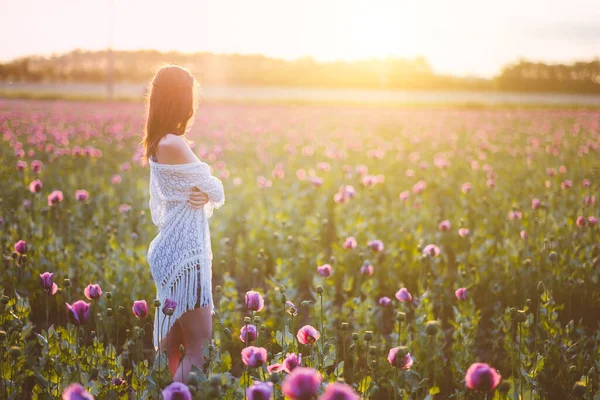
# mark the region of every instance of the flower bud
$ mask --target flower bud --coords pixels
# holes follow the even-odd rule
[[[373,355],[373,356],[377,354],[377,347],[375,346],[369,346],[369,354]]]
[[[195,386],[199,384],[200,382],[198,374],[194,371],[190,371],[190,372],[188,375],[188,380],[187,384],[190,386]]]
[[[530,308],[532,303],[531,299],[526,299],[525,305],[529,308]]]
[[[264,324],[260,326],[260,332],[264,334],[265,333],[267,328],[266,325],[265,326]]]
[[[551,251],[553,252],[550,252],[549,256],[549,260],[552,262],[556,262],[558,260],[558,256],[556,252],[555,251]]]
[[[126,329],[125,334],[126,332],[126,337],[129,338],[130,336],[131,331],[128,329]]]
[[[245,317],[244,319],[244,323],[247,324],[251,324],[252,321],[250,317]]]
[[[138,336],[139,338],[143,338],[145,334],[145,332],[144,328],[140,328],[142,329],[139,329]]]
[[[373,331],[365,331],[364,338],[365,341],[371,341],[373,337],[372,332]]]
[[[577,397],[583,398],[585,395],[587,390],[585,386],[578,382],[576,382],[573,387],[572,391],[574,396]]]
[[[426,324],[425,330],[426,332],[429,336],[433,336],[437,334],[439,331],[439,325],[437,321],[428,321]]]
[[[71,286],[71,282],[70,279],[66,278],[63,281],[65,287],[69,287]]]
[[[109,291],[107,291],[105,295],[106,299],[110,300],[112,297],[112,293]]]
[[[118,308],[118,312],[121,314],[122,314],[126,311],[125,310],[123,306],[119,306]]]
[[[7,305],[9,301],[9,297],[8,297],[4,295],[2,295],[2,297],[0,299],[0,303],[3,305]]]
[[[335,264],[336,260],[336,257],[332,255],[329,260],[329,264],[331,265]]]
[[[3,330],[1,330],[0,333],[0,343],[4,343],[6,341],[7,335],[5,331]]]
[[[344,331],[348,330],[348,326],[349,326],[347,322],[342,322],[341,325],[341,330]]]
[[[324,290],[324,288],[320,285],[319,284],[316,288],[316,290],[319,295],[323,294]]]
[[[9,351],[11,356],[14,358],[18,358],[22,354],[22,350],[21,347],[17,346],[11,346]]]
[[[539,281],[537,287],[537,291],[540,296],[544,294],[546,290],[544,283],[541,281]]]
[[[225,328],[223,331],[226,337],[230,340],[232,340],[232,333],[230,329],[229,328]]]
[[[174,312],[174,309],[172,308],[168,308],[166,314],[168,316],[172,316]]]
[[[521,323],[526,321],[527,320],[527,316],[524,310],[517,310],[515,320],[517,323]]]
[[[512,307],[509,312],[510,312],[510,315],[511,319],[515,319],[517,314],[517,312],[516,308]]]
[[[530,267],[532,264],[532,263],[531,259],[526,259],[524,262],[524,266],[526,267]],[[508,382],[507,383],[510,385]]]
[[[113,313],[113,309],[111,308],[107,308],[107,311],[106,312],[108,317],[112,317]]]
[[[261,320],[260,316],[254,316],[253,320],[254,324],[258,325],[260,324]]]
[[[222,379],[220,375],[215,376],[211,377],[210,381],[210,385],[213,387],[217,387],[221,385],[222,383]]]
[[[355,342],[359,340],[359,334],[355,332],[356,333],[352,333],[352,340],[355,341]]]
[[[269,381],[273,383],[273,384],[277,384],[281,381],[281,377],[279,373],[272,373],[269,378]]]
[[[161,306],[161,301],[159,299],[155,299],[153,303],[156,308],[157,306],[157,308]]]
[[[404,322],[406,319],[406,314],[403,312],[399,311],[398,313],[397,311],[396,317],[397,321],[402,322]]]
[[[96,337],[96,333],[95,331],[91,331],[90,333],[90,337],[93,339],[97,338]]]

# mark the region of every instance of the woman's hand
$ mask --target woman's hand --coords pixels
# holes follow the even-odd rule
[[[195,209],[199,209],[203,207],[209,200],[207,194],[201,191],[197,188],[193,186],[192,191],[192,192],[189,197],[189,201],[188,201],[191,207]]]

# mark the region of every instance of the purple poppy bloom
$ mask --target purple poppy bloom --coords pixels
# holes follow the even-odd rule
[[[498,372],[487,364],[483,363],[474,363],[467,370],[465,377],[466,386],[470,389],[485,392],[491,391],[497,387],[502,378]]]
[[[89,284],[84,290],[84,296],[90,300],[97,300],[101,297],[102,293],[102,291],[101,287],[97,284]]]
[[[148,316],[148,309],[147,304],[145,300],[141,300],[139,301],[135,301],[132,307],[133,314],[137,317],[137,318],[142,319]]]
[[[272,398],[273,388],[273,382],[265,382],[255,381],[253,385],[249,387],[246,391],[246,395],[248,400],[269,400]]]
[[[245,325],[241,328],[240,339],[244,343],[248,342],[249,343],[253,342],[257,339],[258,335],[258,331],[255,325]]]
[[[192,400],[192,396],[188,386],[182,383],[178,382],[173,382],[162,391],[163,400]]]
[[[83,386],[78,383],[73,383],[64,390],[62,394],[62,400],[94,400],[94,396],[87,392],[83,387]]]
[[[334,382],[329,384],[324,392],[319,399],[322,400],[360,400],[360,396],[354,391],[352,387],[346,384],[339,382]]]
[[[319,388],[323,379],[317,370],[311,368],[297,367],[291,374],[287,376],[282,385],[282,390],[283,394],[291,399],[311,399],[317,396]]]
[[[250,346],[245,348],[241,352],[242,360],[244,364],[251,368],[256,368],[262,366],[266,362],[267,358],[267,349],[260,347]]]
[[[245,296],[246,306],[249,311],[260,311],[263,309],[264,305],[264,300],[261,295],[261,294],[255,291],[248,291]]]

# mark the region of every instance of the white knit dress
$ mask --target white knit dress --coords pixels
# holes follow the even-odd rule
[[[211,174],[209,166],[200,160],[191,163],[174,165],[160,164],[150,159],[150,182],[149,186],[150,198],[149,204],[153,223],[159,228],[159,232],[149,245],[147,258],[157,290],[157,297],[163,304],[168,297],[178,303],[171,318],[163,314],[160,308],[156,310],[154,325],[154,347],[158,348],[159,341],[166,336],[175,321],[188,310],[192,310],[199,300],[201,306],[210,306],[214,312],[212,296],[212,252],[208,220],[212,215],[214,208],[218,208],[224,204],[224,192],[222,182]],[[187,202],[194,186],[208,195],[209,201],[202,209],[194,209]],[[198,299],[198,288],[202,298]]]

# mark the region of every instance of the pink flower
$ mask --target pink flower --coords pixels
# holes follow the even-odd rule
[[[361,267],[360,271],[362,275],[368,276],[372,276],[373,274],[374,267],[371,265],[367,262],[365,262]]]
[[[546,171],[547,175],[550,176],[555,176],[557,173],[556,169],[552,168],[547,168]]]
[[[260,293],[259,293],[255,291],[248,291],[247,293],[246,291],[245,299],[247,310],[252,311],[257,311],[257,312],[262,310],[264,306],[264,301]]]
[[[148,309],[147,304],[145,300],[140,300],[138,301],[134,301],[132,308],[133,313],[137,318],[142,319],[147,317],[148,315]]]
[[[400,200],[405,201],[407,201],[409,198],[409,193],[408,191],[404,191],[399,194],[399,196]]]
[[[405,352],[407,348],[400,347],[396,347],[389,350],[387,358],[390,364],[394,367],[405,370],[410,369],[414,362],[409,352]],[[404,351],[398,351],[402,349]]]
[[[495,187],[496,185],[496,183],[494,179],[491,178],[487,180],[486,184],[489,189],[490,187],[490,189]]]
[[[439,225],[439,230],[442,232],[446,232],[450,231],[451,227],[451,223],[447,220],[443,220]]]
[[[24,240],[20,240],[15,243],[14,248],[15,252],[19,254],[19,255],[23,255],[27,253],[28,249],[26,242]]]
[[[523,240],[527,240],[527,236],[528,237],[526,232],[525,230],[521,230],[520,235],[520,236]]]
[[[248,400],[271,400],[273,391],[273,382],[265,382],[255,381],[253,385],[249,387],[246,391],[246,395]]]
[[[469,229],[465,228],[460,228],[458,231],[459,236],[464,237],[462,238],[469,236],[470,232]]]
[[[284,371],[284,369],[283,364],[279,363],[278,363],[267,366],[267,368],[268,372],[272,374],[273,373]]]
[[[322,377],[317,370],[311,368],[297,367],[291,374],[287,376],[282,385],[282,390],[283,394],[293,400],[302,400],[315,398],[317,394],[322,381]]]
[[[373,240],[368,242],[367,246],[374,251],[379,252],[383,251],[384,247],[384,245],[382,241],[380,240]]]
[[[16,167],[18,171],[24,171],[27,166],[27,163],[24,161],[20,160],[16,162]]]
[[[97,300],[101,297],[102,293],[102,291],[101,287],[97,284],[89,284],[84,290],[84,296],[90,300]]]
[[[461,187],[462,192],[466,194],[467,193],[471,191],[472,187],[470,183],[464,183]]]
[[[381,297],[378,302],[380,306],[388,307],[390,304],[391,306],[392,301],[389,297],[385,296],[383,297]]]
[[[466,288],[462,287],[464,288],[460,288],[455,291],[455,295],[458,300],[466,300],[467,298],[467,292]]]
[[[330,265],[329,264],[325,264],[321,266],[316,267],[318,268],[317,269],[318,274],[324,277],[328,277],[331,275],[332,269]]]
[[[494,390],[498,386],[501,381],[501,375],[487,364],[483,363],[473,363],[468,369],[465,376],[466,385],[469,389],[487,392]]]
[[[426,245],[423,250],[423,254],[426,255],[433,257],[437,257],[440,253],[440,251],[439,247],[433,244],[428,244],[430,245]]]
[[[76,302],[71,305],[66,303],[67,312],[71,323],[75,325],[83,325],[87,322],[89,318],[89,314],[90,304],[81,300]]]
[[[94,396],[89,393],[78,383],[72,383],[63,391],[62,396],[62,400],[94,400]]]
[[[584,204],[587,206],[596,204],[595,203],[595,196],[585,196],[584,200]]]
[[[128,212],[133,208],[130,205],[126,204],[120,204],[119,208],[119,212],[123,214]]]
[[[591,184],[589,179],[584,179],[582,182],[582,186],[585,188],[589,188]]]
[[[29,189],[31,193],[37,193],[41,191],[43,187],[42,181],[39,179],[35,179],[37,180],[32,181],[29,186]]]
[[[121,183],[122,180],[120,175],[118,174],[116,174],[111,177],[111,182],[113,185],[117,185]]]
[[[163,400],[192,400],[192,395],[190,390],[187,385],[179,382],[173,382],[162,391]]]
[[[412,301],[412,296],[408,291],[406,288],[402,288],[396,293],[395,297],[401,302],[408,302]]]
[[[354,249],[357,245],[357,240],[353,237],[348,237],[344,243],[343,248],[346,249]]]
[[[297,338],[300,343],[304,345],[309,345],[317,341],[320,337],[320,333],[313,327],[309,325],[306,325],[299,329],[297,334]]]
[[[577,216],[576,222],[577,226],[581,227],[585,227],[587,222],[585,218],[586,217],[580,216],[578,218]]]
[[[131,164],[128,162],[124,162],[126,163],[121,164],[120,169],[125,172],[130,170],[131,168]]]
[[[75,194],[76,201],[77,200],[83,202],[87,200],[89,197],[89,195],[87,191],[85,190],[77,190]]]
[[[48,204],[49,206],[53,206],[55,204],[63,201],[63,195],[62,191],[58,190],[54,190],[48,197]]]
[[[360,400],[360,396],[356,393],[352,387],[344,383],[338,382],[329,383],[324,392],[320,397],[319,400]]]
[[[40,283],[43,289],[45,290],[46,294],[50,296],[56,294],[56,293],[58,289],[56,282],[55,284],[52,279],[53,273],[46,272],[44,273],[39,275],[40,279]]]
[[[297,315],[297,308],[292,302],[288,300],[286,303],[287,311],[290,315],[295,316]]]
[[[425,190],[426,186],[425,182],[423,180],[419,180],[413,187],[413,189],[412,189],[415,194],[419,194],[423,192]]]
[[[572,181],[570,180],[566,180],[561,183],[561,188],[565,190],[568,189],[570,189],[572,186]]]
[[[591,215],[588,219],[588,221],[592,226],[597,225],[598,221],[598,219],[596,217],[592,216]]]
[[[301,355],[299,352],[298,354],[294,353],[287,353],[286,356],[285,360],[283,362],[283,368],[287,373],[291,373],[295,368],[300,366],[301,364]]]
[[[35,160],[31,162],[31,166],[32,170],[36,173],[38,173],[41,171],[43,164],[42,162],[38,160]]]
[[[566,166],[562,165],[559,167],[559,171],[562,175],[563,174],[567,172],[567,170]]]
[[[248,343],[253,342],[257,339],[258,335],[258,331],[255,325],[244,325],[241,329],[240,336],[240,340],[245,343],[248,342]]]
[[[260,347],[250,346],[245,348],[241,352],[242,360],[244,364],[251,368],[257,368],[262,366],[266,362],[267,358],[267,349]]]
[[[177,302],[176,301],[169,298],[166,298],[163,304],[162,310],[163,314],[167,315],[169,309],[175,310],[177,306]]]
[[[515,210],[509,212],[509,219],[512,220],[520,220],[522,217],[522,212]]]
[[[532,209],[538,209],[541,203],[539,199],[535,198],[532,201]]]

